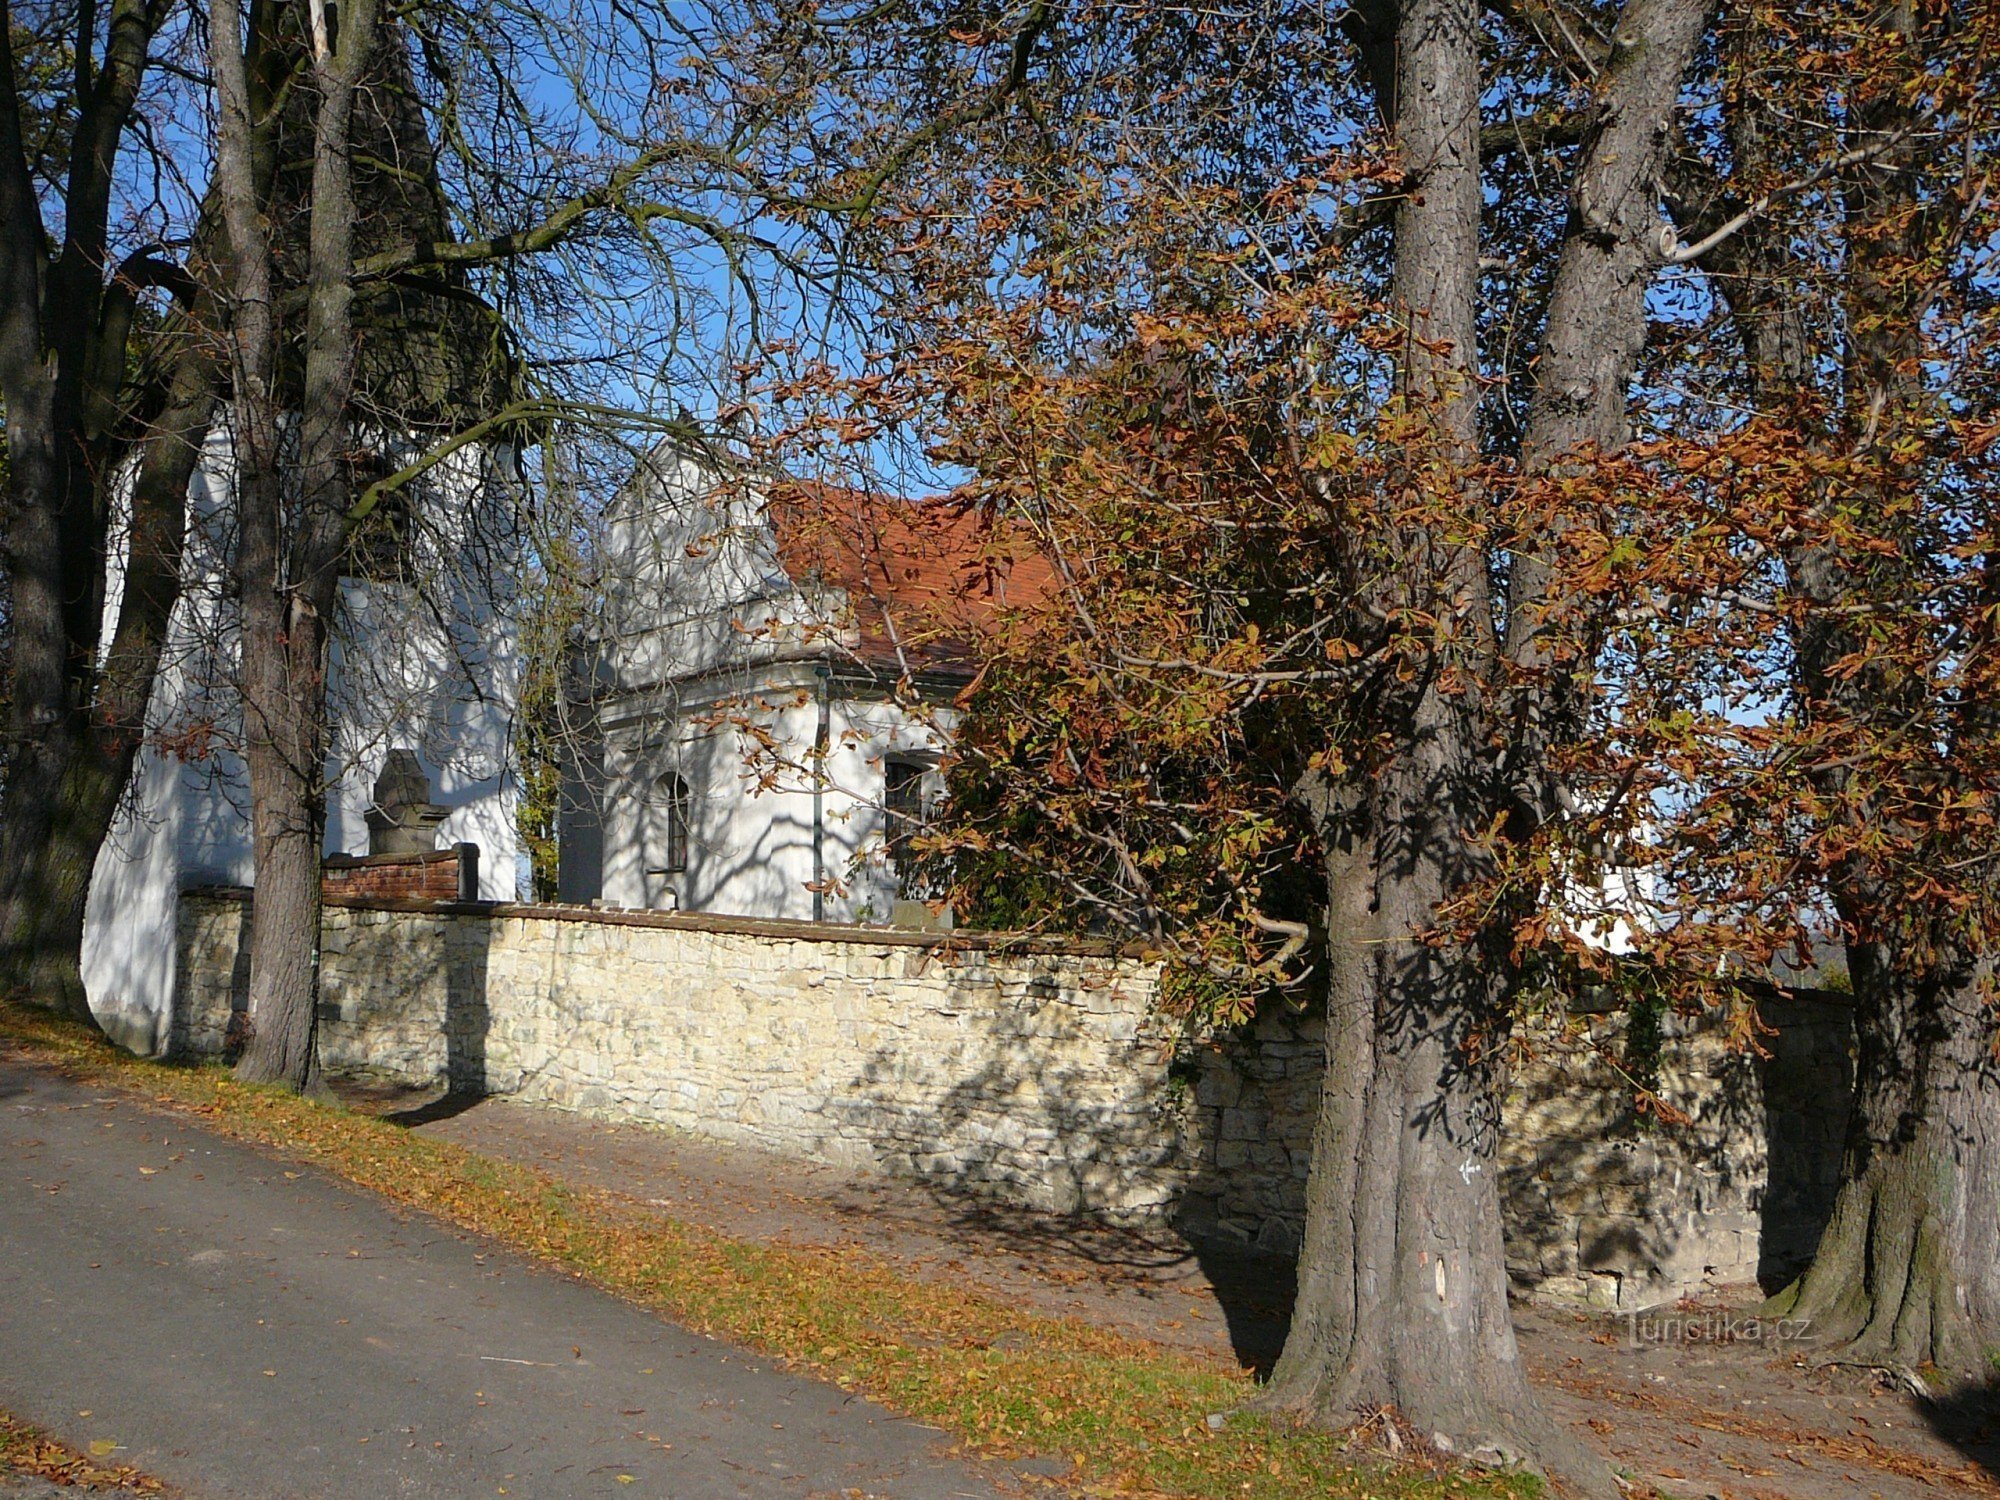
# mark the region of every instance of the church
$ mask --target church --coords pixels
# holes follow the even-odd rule
[[[1010,557],[1003,531],[948,499],[909,501],[859,489],[746,475],[722,457],[669,441],[651,453],[611,511],[604,550],[603,611],[586,675],[587,731],[570,770],[560,825],[560,896],[567,903],[797,920],[935,926],[951,920],[913,844],[945,790],[939,767],[960,712],[956,699],[975,677],[978,637],[1053,585],[1051,569],[1039,555]]]

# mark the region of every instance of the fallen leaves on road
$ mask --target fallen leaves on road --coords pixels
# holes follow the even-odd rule
[[[217,1132],[276,1150],[390,1199],[487,1236],[712,1337],[726,1338],[883,1402],[991,1456],[1075,1455],[1067,1482],[1089,1494],[1243,1500],[1435,1500],[1460,1496],[1526,1497],[1540,1488],[1530,1477],[1452,1470],[1439,1463],[1388,1464],[1365,1443],[1249,1415],[1251,1375],[1218,1370],[1211,1361],[1066,1317],[1051,1317],[961,1286],[914,1278],[855,1248],[750,1242],[604,1191],[576,1191],[540,1169],[487,1157],[339,1106],[238,1082],[216,1067],[165,1066],[122,1054],[49,1017],[0,1002],[0,1036],[42,1064],[99,1087],[121,1087],[200,1115]],[[1220,1410],[1240,1413],[1219,1426],[1204,1417]]]
[[[153,1495],[165,1494],[163,1484],[127,1465],[107,1465],[98,1461],[116,1451],[118,1444],[109,1438],[92,1441],[89,1455],[76,1451],[26,1423],[0,1411],[0,1477],[11,1475],[38,1477],[60,1486],[91,1490]]]

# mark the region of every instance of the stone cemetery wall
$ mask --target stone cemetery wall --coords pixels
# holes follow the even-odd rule
[[[339,897],[329,897],[323,939],[321,1048],[330,1069],[388,1081],[481,1090],[866,1171],[890,1171],[1044,1210],[1159,1221],[1281,1253],[1296,1249],[1323,1045],[1313,1016],[1275,1014],[1240,1032],[1194,1035],[1156,1011],[1153,966],[1107,951],[987,938],[704,916]],[[1532,1034],[1503,1115],[1501,1167],[1512,1273],[1523,1290],[1604,1307],[1639,1308],[1711,1285],[1774,1275],[1808,1255],[1830,1202],[1846,1109],[1849,1021],[1842,1006],[1787,1001],[1765,1060],[1733,1052],[1714,1027],[1670,1021],[1659,1051],[1659,1093],[1693,1118],[1686,1127],[1633,1119],[1626,1086],[1588,1044]],[[245,994],[246,892],[184,894],[174,1047],[189,1056],[222,1053]],[[1588,1019],[1596,1045],[1618,1056],[1622,1016]]]

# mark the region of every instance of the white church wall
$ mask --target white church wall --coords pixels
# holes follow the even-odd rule
[[[795,654],[819,638],[819,618],[779,563],[775,540],[761,513],[762,496],[742,486],[719,486],[713,470],[663,444],[615,503],[602,548],[600,643],[603,686],[613,691],[642,692],[674,679]]]
[[[564,812],[562,898],[620,907],[837,921],[888,920],[900,892],[883,850],[883,762],[899,755],[934,764],[945,746],[931,719],[948,732],[952,713],[912,714],[892,703],[888,680],[874,680],[843,652],[856,644],[840,591],[809,588],[787,575],[756,488],[718,483],[713,468],[664,443],[621,496],[606,527],[599,640],[597,743],[582,748]],[[688,794],[687,867],[667,870],[668,808],[661,777],[684,777]],[[823,689],[827,694],[828,750],[816,792],[811,765]]]
[[[467,453],[438,473],[425,498],[423,542],[436,556],[425,599],[404,586],[343,582],[344,643],[335,650],[328,683],[333,726],[325,853],[367,854],[373,784],[390,749],[413,748],[431,782],[431,800],[452,810],[437,831],[439,848],[464,840],[480,845],[480,895],[508,901],[517,897],[515,798],[508,743],[519,667],[501,573],[474,565],[479,490],[499,477],[493,456]],[[148,734],[123,805],[93,873],[82,955],[86,991],[100,1019],[118,1040],[145,1052],[164,1047],[176,988],[175,909],[183,886],[252,883],[247,779],[236,749],[242,725],[232,686],[237,652],[235,613],[226,589],[231,460],[226,435],[216,434],[191,484],[182,586],[148,713]],[[108,577],[106,619],[115,618],[124,572],[117,562]]]
[[[887,921],[901,892],[883,850],[884,762],[901,756],[934,767],[944,748],[952,711],[917,715],[886,700],[883,687],[835,677],[827,685],[828,746],[816,806],[811,751],[818,735],[821,683],[807,664],[708,683],[700,695],[661,693],[607,715],[600,800],[602,879],[597,895],[609,906],[806,920]],[[686,869],[667,871],[670,813],[662,778],[679,775],[687,786]],[[942,791],[932,771],[929,795]],[[817,821],[820,854],[813,856]]]
[[[842,811],[839,863],[828,860],[844,883],[840,920],[887,922],[906,893],[887,853],[888,822],[884,805],[887,766],[897,759],[924,766],[923,801],[933,806],[943,797],[942,779],[936,769],[957,719],[952,709],[936,706],[914,711],[882,695],[838,698],[831,706],[833,725],[828,775],[849,793]]]
[[[811,918],[813,799],[806,775],[762,762],[753,740],[728,723],[709,725],[702,720],[721,706],[714,695],[694,703],[676,699],[609,725],[604,753],[602,898],[607,904],[638,909],[747,912]],[[817,711],[810,703],[782,702],[800,697],[801,685],[766,679],[741,685],[745,696],[780,701],[759,719],[778,743],[812,745]],[[687,785],[686,869],[665,871],[669,812],[661,778],[678,774]]]

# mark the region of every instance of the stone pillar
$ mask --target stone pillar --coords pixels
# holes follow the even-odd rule
[[[372,791],[372,805],[366,815],[370,855],[429,853],[436,848],[436,832],[449,810],[430,801],[430,784],[413,749],[399,748],[390,750]]]

